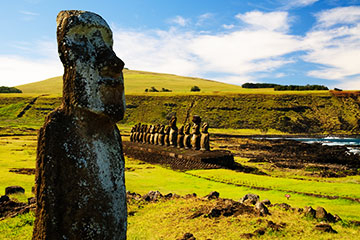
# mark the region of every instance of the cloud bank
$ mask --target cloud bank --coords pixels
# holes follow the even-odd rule
[[[323,11],[314,15],[316,21],[312,28],[303,36],[295,35],[290,33],[293,19],[287,11],[276,11],[270,12],[252,11],[235,15],[234,19],[237,23],[219,25],[224,31],[210,32],[201,32],[192,30],[191,23],[198,26],[206,20],[215,17],[210,13],[203,14],[192,21],[181,16],[177,16],[170,21],[172,26],[167,30],[156,30],[138,31],[134,29],[114,28],[114,50],[124,61],[127,68],[156,72],[171,73],[180,75],[210,78],[229,83],[240,84],[250,81],[259,81],[266,82],[266,77],[283,78],[287,75],[280,71],[288,65],[296,66],[300,60],[314,65],[311,70],[295,69],[303,72],[304,78],[308,77],[331,80],[335,81],[333,86],[360,89],[360,24],[360,7],[340,7]],[[62,68],[57,56],[56,45],[43,42],[41,47],[54,54],[48,58],[40,58],[36,61],[15,56],[0,56],[0,60],[4,63],[0,68],[2,85],[17,85],[27,81],[36,81],[62,74]],[[299,6],[314,4],[315,0],[293,1]]]

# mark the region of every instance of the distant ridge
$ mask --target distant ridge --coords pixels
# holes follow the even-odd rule
[[[167,74],[132,70],[128,70],[124,69],[125,87],[126,94],[138,94],[145,93],[145,89],[150,89],[152,86],[159,90],[163,88],[171,90],[175,93],[190,93],[191,87],[198,86],[201,90],[201,92],[209,93],[216,92],[239,92],[243,89],[240,86],[229,84],[219,82],[205,79],[179,76],[171,74]],[[48,94],[62,94],[62,76],[58,76],[41,81],[17,86],[16,87],[25,93]]]

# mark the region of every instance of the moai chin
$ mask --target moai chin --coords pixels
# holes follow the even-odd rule
[[[184,127],[184,137],[183,142],[185,150],[186,149],[190,149],[191,147],[191,138],[190,131],[191,127],[190,123],[187,123]]]
[[[112,48],[113,43],[111,30],[106,22],[98,15],[90,12],[78,11],[61,11],[57,17],[57,36],[59,56],[64,66],[62,105],[47,116],[46,121],[39,132],[36,165],[36,208],[33,239],[126,239],[127,219],[126,194],[124,179],[124,159],[122,149],[121,135],[115,123],[123,118],[125,108],[124,85],[122,71],[124,64],[115,54]]]
[[[209,135],[208,130],[208,125],[207,123],[203,123],[201,129],[201,133],[200,146],[200,150],[205,151],[210,151]]]
[[[177,118],[178,117],[174,116],[170,119],[169,128],[170,126],[169,138],[170,144],[171,146],[175,146],[176,148],[177,142],[178,129],[176,125],[177,119]]]
[[[191,141],[191,145],[194,150],[199,150],[200,148],[200,137],[201,139],[200,130],[200,126],[201,120],[200,116],[195,115],[192,120],[193,124],[192,129],[191,135],[192,133]]]

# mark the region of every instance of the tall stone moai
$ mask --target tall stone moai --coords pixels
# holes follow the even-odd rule
[[[130,141],[133,142],[134,140],[133,141],[134,138],[133,137],[135,132],[135,128],[134,125],[131,129],[130,136]]]
[[[177,139],[177,147],[180,148],[184,148],[184,126],[181,126],[179,129]]]
[[[157,124],[156,126],[154,140],[154,144],[157,145],[159,144],[159,136],[160,126],[161,128],[160,124]]]
[[[191,147],[191,136],[190,131],[191,127],[190,123],[187,123],[184,127],[184,139],[183,141],[185,150],[186,149],[190,149]]]
[[[143,134],[142,143],[146,143],[147,132],[148,130],[148,125],[144,125],[143,132]]]
[[[200,150],[205,151],[210,151],[210,143],[209,138],[208,127],[209,127],[207,123],[203,123],[201,127],[201,133],[200,146]]]
[[[176,125],[177,121],[177,117],[175,116],[174,116],[170,119],[169,125],[170,129],[169,136],[170,145],[176,147],[177,143],[177,141],[178,129]]]
[[[153,126],[154,125],[149,125],[146,136],[146,143],[150,144],[151,142],[150,143],[151,137],[151,133]]]
[[[48,115],[43,127],[39,130],[36,165],[36,209],[33,236],[33,240],[46,239],[126,239],[127,219],[126,194],[124,178],[124,161],[121,136],[115,123],[123,118],[125,109],[124,84],[122,71],[124,64],[115,54],[112,48],[113,43],[111,30],[106,22],[98,15],[90,12],[78,11],[61,11],[57,18],[57,36],[59,56],[64,66],[62,105]]]
[[[155,139],[155,135],[156,127],[157,126],[153,125],[152,126],[150,134],[150,144],[154,144]]]
[[[159,138],[158,145],[164,146],[162,145],[164,145],[165,129],[165,125],[161,125],[160,127],[159,134]]]
[[[169,136],[170,132],[170,126],[166,126],[164,132],[164,145],[166,146],[170,146],[170,140]]]
[[[191,134],[192,134],[191,139],[191,143],[192,149],[197,150],[201,149],[200,148],[200,137],[201,139],[200,130],[200,126],[201,120],[200,116],[194,115],[192,120],[193,124]]]

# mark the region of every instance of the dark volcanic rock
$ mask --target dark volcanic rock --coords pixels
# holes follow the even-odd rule
[[[19,193],[25,193],[25,189],[20,186],[8,186],[10,187],[6,187],[5,190],[5,195],[7,195]]]
[[[10,198],[8,196],[4,195],[0,197],[0,203],[5,202],[10,200]]]
[[[106,22],[99,15],[89,12],[72,10],[59,12],[57,19],[57,36],[59,56],[64,67],[62,105],[47,116],[44,126],[39,130],[36,165],[36,210],[33,236],[33,240],[50,239],[126,239],[127,218],[126,195],[124,179],[124,161],[121,136],[116,124],[124,115],[125,106],[124,83],[122,75],[122,71],[124,64],[115,54],[112,48],[113,43],[111,30]]]
[[[196,240],[196,239],[192,233],[185,233],[183,237],[177,240]]]
[[[316,211],[310,206],[305,206],[304,209],[304,214],[306,217],[315,218],[316,214]]]
[[[262,203],[261,202],[257,202],[255,205],[255,207],[259,212],[261,217],[262,216],[270,215],[268,208]]]
[[[247,194],[242,198],[240,200],[241,203],[245,203],[243,202],[248,201],[250,203],[254,205],[258,202],[260,197],[259,196],[255,194],[250,193],[248,194]]]
[[[211,199],[215,199],[219,198],[219,193],[215,191],[212,192],[204,197],[205,198],[209,200]]]
[[[8,217],[14,217],[18,215],[18,214],[22,214],[27,213],[31,210],[35,209],[35,205],[33,204],[28,204],[20,202],[16,202],[11,200],[6,197],[8,196],[2,196],[0,202],[0,218],[1,220]]]
[[[145,201],[152,202],[157,201],[164,196],[158,191],[150,191],[150,192],[142,196],[142,197]]]
[[[326,223],[320,223],[315,226],[315,230],[318,230],[324,232],[333,233],[337,233],[337,231],[336,231],[332,228],[330,224]]]

